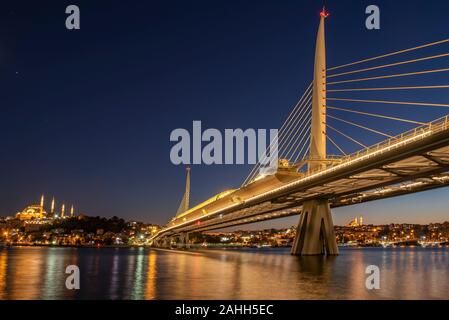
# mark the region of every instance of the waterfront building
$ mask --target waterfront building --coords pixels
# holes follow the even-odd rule
[[[352,228],[358,227],[362,227],[363,225],[363,217],[361,214],[359,221],[357,217],[354,218],[354,220],[350,221],[347,226],[350,227],[354,227]]]
[[[16,219],[17,218],[21,220],[42,219],[46,216],[46,212],[45,212],[43,207],[39,205],[32,205],[28,206],[16,215]]]
[[[20,220],[21,220],[41,219],[45,218],[47,214],[44,208],[44,195],[41,196],[40,204],[33,204],[28,206],[21,211],[16,214],[16,218]]]
[[[46,225],[50,224],[51,222],[51,220],[47,219],[43,218],[45,219],[36,219],[28,220],[24,221],[24,228],[25,232],[32,232],[39,231]]]

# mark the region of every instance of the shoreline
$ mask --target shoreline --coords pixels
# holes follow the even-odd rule
[[[206,246],[198,245],[190,245],[190,248],[176,247],[162,248],[145,245],[103,245],[99,246],[95,245],[63,245],[41,244],[1,244],[0,248],[27,247],[50,248],[75,248],[98,249],[121,248],[129,248],[162,249],[171,251],[178,250],[191,251],[206,250],[214,250],[221,249],[228,250],[251,249],[287,249],[292,247],[290,246],[234,246],[210,245]],[[387,249],[396,248],[449,248],[449,243],[441,243],[443,244],[431,245],[396,245],[382,246],[381,244],[377,245],[339,245],[339,249],[356,249],[379,248]]]

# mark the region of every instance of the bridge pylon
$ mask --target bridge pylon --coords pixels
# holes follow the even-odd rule
[[[190,195],[190,167],[187,167],[186,170],[186,178],[185,191],[176,215],[177,216],[183,213],[189,209]]]
[[[291,252],[294,255],[338,255],[338,249],[334,232],[334,228],[329,203],[327,199],[312,199],[303,203],[302,211],[298,225],[296,237]],[[312,101],[312,114],[310,148],[310,158],[308,162],[308,172],[324,169],[326,165],[326,62],[325,39],[325,20],[328,15],[324,8],[320,15],[320,22],[317,36],[315,53],[314,74]]]

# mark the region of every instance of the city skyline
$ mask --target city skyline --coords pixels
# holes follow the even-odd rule
[[[376,210],[375,203],[370,202],[367,204],[358,204],[344,208],[346,215],[338,217],[335,213],[333,215],[336,226],[344,226],[356,219],[363,217],[364,224],[369,225],[408,224],[418,224],[425,225],[433,223],[443,223],[449,221],[449,217],[445,214],[430,217],[431,221],[425,221],[426,216],[419,220],[410,219],[407,214],[408,210],[400,205],[396,206],[392,205],[392,209],[400,210],[391,215],[391,219],[387,221],[376,219],[376,213],[369,210],[370,204]],[[50,218],[56,217],[60,217],[63,211],[63,207],[55,208],[56,200],[54,196],[49,200],[45,201],[46,197],[43,193],[37,201],[31,201],[12,214],[0,214],[0,217],[14,217],[21,212],[22,209],[26,210],[28,207],[37,206],[41,206],[43,212],[50,216]],[[297,223],[297,216],[266,222],[249,224],[243,227],[239,226],[221,229],[225,231],[230,230],[234,231],[239,230],[260,230],[264,228],[271,229],[288,228]],[[75,214],[73,203],[70,206],[70,215],[64,215],[67,217],[72,217],[81,215],[94,216],[83,212],[78,212]],[[443,213],[445,202],[443,200],[435,205],[440,208]],[[365,207],[367,213],[360,212],[358,208],[362,206]],[[138,222],[146,223],[150,223],[158,224],[153,221],[148,221],[138,220]],[[403,198],[412,197],[416,194],[403,196]],[[424,210],[424,203],[422,208],[414,208],[417,210]],[[136,219],[125,219],[125,221],[136,221]],[[99,215],[100,217],[111,218],[111,217]],[[383,201],[395,200],[393,199],[387,199]],[[65,208],[65,202],[61,203]],[[119,219],[124,217],[117,216]],[[343,210],[337,208],[336,210]],[[45,209],[49,209],[47,212]],[[397,212],[400,212],[399,216]]]
[[[9,215],[22,209],[32,197],[57,190],[57,198],[75,199],[81,211],[93,216],[118,216],[127,219],[163,224],[174,215],[181,199],[184,182],[184,168],[173,166],[169,160],[169,132],[178,127],[189,127],[193,120],[201,119],[209,127],[275,128],[279,126],[312,75],[313,40],[316,35],[317,14],[322,4],[316,1],[316,7],[290,2],[276,8],[278,15],[273,15],[271,3],[262,4],[254,13],[251,5],[232,3],[223,8],[209,8],[206,3],[180,5],[168,14],[163,3],[148,11],[144,4],[133,4],[129,9],[117,4],[107,15],[98,4],[83,4],[83,27],[78,34],[71,34],[59,26],[58,16],[59,6],[51,6],[45,14],[36,6],[23,11],[14,6],[2,13],[3,51],[0,80],[5,108],[1,123],[3,157],[0,161],[3,179],[0,189],[0,214]],[[328,27],[327,54],[332,66],[362,57],[355,49],[361,44],[372,56],[444,38],[448,31],[444,19],[445,3],[437,12],[426,7],[419,11],[419,2],[414,2],[414,11],[409,10],[411,4],[379,2],[382,12],[382,30],[373,32],[363,28],[365,3],[354,5],[327,5],[331,13]],[[361,214],[371,221],[419,223],[442,222],[449,219],[445,203],[449,189],[434,191],[337,209],[333,213],[335,225]],[[240,185],[241,181],[250,170],[249,166],[193,166],[191,194],[193,205],[223,190]],[[267,223],[277,227],[296,224],[297,217]],[[34,86],[46,72],[45,87],[55,89],[44,93]],[[82,46],[101,40],[102,49],[94,47],[88,55]],[[32,16],[48,23],[37,27],[26,21]],[[41,32],[49,32],[51,41],[35,42]],[[120,17],[126,20],[127,26],[112,24]],[[103,25],[106,21],[112,30],[109,37]],[[166,36],[157,35],[155,31],[166,30]],[[23,127],[22,123],[32,123],[37,125]],[[183,49],[192,46],[191,54]],[[401,22],[395,19],[399,13],[402,17]],[[102,19],[93,18],[102,12]],[[170,96],[174,90],[177,97]]]

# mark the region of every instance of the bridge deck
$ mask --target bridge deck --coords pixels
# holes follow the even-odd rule
[[[343,158],[338,162],[322,170],[308,173],[302,177],[295,177],[281,173],[259,179],[179,219],[172,220],[156,237],[184,232],[209,230],[300,214],[303,201],[315,198],[328,198],[332,207],[339,207],[441,187],[449,185],[449,146],[449,120],[447,116],[410,131]]]

